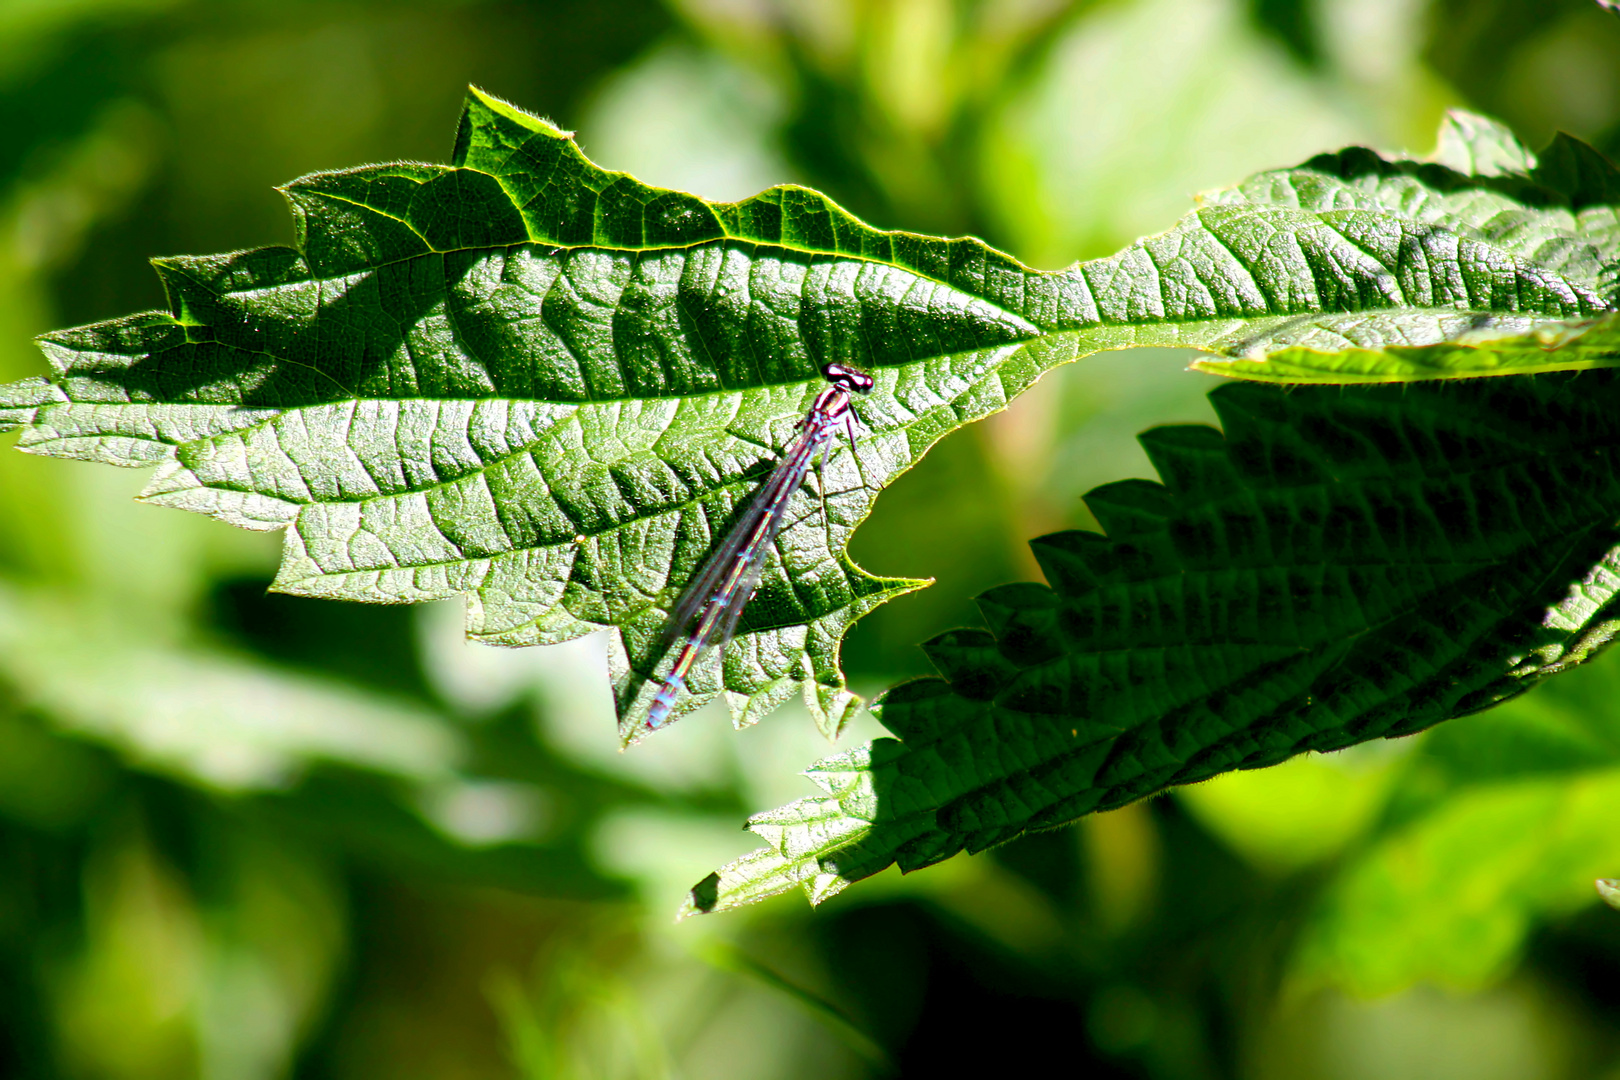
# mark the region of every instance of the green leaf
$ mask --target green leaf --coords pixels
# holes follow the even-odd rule
[[[826,793],[753,818],[748,826],[769,843],[694,889],[688,910],[719,910],[800,885],[815,902],[893,863],[908,871],[1234,769],[1266,767],[1299,753],[1406,735],[1509,698],[1549,675],[1581,662],[1612,637],[1620,578],[1620,485],[1615,471],[1620,422],[1620,376],[1592,373],[1391,387],[1291,388],[1236,383],[1210,395],[1226,432],[1198,426],[1157,428],[1140,437],[1164,484],[1128,480],[1095,489],[1086,501],[1109,535],[1061,532],[1031,544],[1050,585],[1016,584],[992,590],[979,600],[990,629],[950,631],[924,646],[943,676],[901,684],[873,707],[895,736],[822,762],[807,774]]]
[[[113,747],[141,767],[214,789],[228,791],[278,790],[292,784],[314,766],[338,764],[427,786],[454,781],[468,754],[464,738],[433,712],[408,700],[364,691],[336,680],[300,674],[223,650],[139,638],[140,628],[117,622],[93,605],[75,604],[58,594],[33,594],[0,584],[0,673],[14,702],[51,718],[60,729]]]
[[[1613,314],[1594,319],[1551,320],[1537,324],[1528,333],[1502,338],[1476,337],[1463,329],[1456,340],[1423,346],[1388,346],[1377,349],[1345,348],[1333,353],[1312,348],[1284,348],[1260,360],[1197,360],[1192,366],[1212,373],[1286,383],[1326,382],[1335,383],[1392,382],[1612,367],[1620,363],[1620,323]]]
[[[1592,662],[1490,711],[1439,726],[1420,738],[1328,756],[1305,755],[1267,769],[1224,775],[1210,782],[1179,789],[1176,796],[1233,849],[1261,867],[1289,870],[1344,849],[1306,913],[1289,963],[1290,993],[1327,983],[1359,995],[1390,994],[1421,982],[1476,990],[1514,972],[1527,938],[1540,926],[1594,903],[1593,878],[1620,868],[1620,824],[1612,805],[1620,774],[1620,653],[1610,650]]]
[[[1600,295],[1609,308],[1620,298],[1620,170],[1590,146],[1560,132],[1539,162],[1501,124],[1454,110],[1442,125],[1437,162],[1389,161],[1361,148],[1319,157],[1296,169],[1263,174],[1210,198],[1215,205],[1272,205],[1292,198],[1302,210],[1328,214],[1347,209],[1393,211],[1456,242],[1475,241],[1556,272]],[[1605,367],[1620,363],[1620,325],[1613,316],[1499,320],[1479,312],[1461,313],[1438,335],[1422,325],[1427,316],[1415,310],[1404,318],[1393,312],[1384,317],[1417,331],[1406,341],[1392,324],[1370,332],[1354,318],[1299,318],[1227,352],[1229,359],[1197,361],[1193,366],[1214,373],[1283,382],[1387,382]],[[1431,271],[1433,233],[1419,241],[1384,246],[1376,255],[1398,277]]]
[[[1449,109],[1441,124],[1434,161],[1460,174],[1481,177],[1528,174],[1537,166],[1536,158],[1508,128],[1489,118],[1460,109]]]
[[[921,582],[870,576],[848,559],[846,542],[881,490],[947,431],[997,410],[1050,367],[1104,349],[1175,343],[1252,361],[1301,345],[1377,349],[1515,338],[1549,325],[1571,334],[1611,311],[1602,244],[1613,245],[1608,163],[1572,141],[1541,179],[1481,176],[1354,151],[1260,178],[1213,199],[1174,228],[1111,257],[1045,274],[979,243],[872,230],[814,191],[782,186],[736,204],[711,203],[597,168],[555,126],[475,91],[469,97],[450,166],[400,163],[308,176],[284,188],[297,224],[297,247],[158,260],[171,308],[44,336],[52,375],[0,388],[0,421],[25,428],[19,446],[31,452],[158,469],[143,498],[255,529],[287,529],[279,590],[349,600],[405,602],[469,594],[469,634],[504,646],[552,643],[611,626],[622,735],[631,742],[669,654],[663,625],[684,584],[745,502],[821,386],[820,366],[835,359],[872,369],[878,386],[858,407],[865,431],[802,490],[735,641],[696,669],[677,714],[724,693],[737,724],[751,723],[799,689],[827,734],[836,734],[857,703],[838,666],[841,639],[860,614]],[[1563,348],[1541,355],[1541,367],[1568,366]]]
[[[1594,903],[1593,880],[1620,867],[1620,820],[1612,810],[1620,788],[1620,654],[1611,653],[1500,708],[1437,728],[1395,760],[1396,778],[1378,827],[1365,831],[1307,914],[1290,968],[1298,984],[1331,983],[1358,994],[1381,994],[1423,982],[1475,990],[1513,972],[1527,938],[1537,926]]]
[[[1594,901],[1593,880],[1620,865],[1620,826],[1613,809],[1620,796],[1620,770],[1494,784],[1458,794],[1417,823],[1383,840],[1335,881],[1304,930],[1292,976],[1302,984],[1331,981],[1361,995],[1381,995],[1427,980],[1460,990],[1473,990],[1497,981],[1512,970],[1523,943],[1538,920],[1565,916]]]

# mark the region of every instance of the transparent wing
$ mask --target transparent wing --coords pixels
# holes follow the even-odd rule
[[[771,546],[787,522],[787,509],[791,497],[802,485],[810,463],[835,430],[829,427],[821,435],[817,445],[811,447],[792,484],[771,511],[770,520],[750,552],[747,566],[734,587],[718,620],[712,642],[723,648],[732,638],[743,610],[752,598],[761,578]]]
[[[731,640],[743,611],[752,598],[761,578],[766,561],[766,553],[786,519],[785,504],[778,509],[772,522],[749,556],[749,562],[731,592],[726,598],[725,605],[717,621],[711,644],[723,648]]]
[[[677,602],[665,632],[669,641],[686,631],[694,619],[712,600],[726,605],[719,624],[733,627],[759,579],[762,553],[780,530],[787,502],[802,483],[814,454],[832,433],[823,425],[815,425],[802,431],[767,478],[745,512],[735,522],[718,547],[707,558]],[[745,547],[752,541],[756,550],[748,554],[748,567],[723,598],[718,595]],[[762,534],[759,524],[766,515],[774,517]],[[728,630],[722,638],[730,639]]]

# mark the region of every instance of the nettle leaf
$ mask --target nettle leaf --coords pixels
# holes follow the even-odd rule
[[[473,90],[449,166],[401,163],[307,176],[284,189],[297,223],[297,247],[157,260],[171,308],[44,336],[52,374],[0,389],[0,422],[22,428],[25,451],[158,469],[143,498],[255,529],[287,529],[280,591],[351,600],[398,603],[468,594],[470,636],[503,646],[552,643],[611,626],[622,735],[633,740],[668,650],[663,625],[684,583],[745,504],[837,360],[871,369],[878,386],[858,407],[864,430],[800,494],[734,642],[695,670],[677,715],[723,693],[741,725],[802,689],[823,730],[835,734],[856,705],[837,663],[842,636],[860,614],[921,582],[869,576],[850,561],[845,544],[881,489],[946,432],[998,409],[1050,367],[1104,349],[1174,343],[1251,361],[1324,339],[1366,350],[1574,332],[1612,310],[1600,257],[1556,229],[1609,187],[1607,162],[1581,147],[1559,176],[1521,183],[1347,152],[1335,178],[1345,197],[1301,198],[1327,174],[1315,166],[1254,181],[1117,255],[1053,273],[1034,271],[972,239],[946,240],[869,228],[814,191],[783,186],[736,204],[716,204],[597,168],[552,124]],[[1606,359],[1538,347],[1533,368],[1607,363]],[[1492,230],[1465,209],[1486,204],[1522,215],[1517,227]]]
[[[1315,158],[1298,168],[1262,174],[1207,199],[1210,206],[1293,205],[1331,219],[1346,212],[1391,212],[1408,219],[1417,230],[1399,237],[1392,231],[1369,243],[1346,231],[1346,236],[1401,279],[1431,277],[1436,244],[1474,242],[1558,274],[1598,294],[1610,308],[1620,299],[1620,171],[1592,147],[1560,133],[1539,161],[1502,126],[1481,117],[1453,111],[1443,123],[1436,162],[1390,161],[1360,147]],[[1430,324],[1434,312],[1421,309],[1383,311],[1371,329],[1352,313],[1284,320],[1257,337],[1225,350],[1230,358],[1197,361],[1194,366],[1213,373],[1282,382],[1378,382],[1605,367],[1620,363],[1620,323],[1614,315],[1575,314],[1546,320],[1498,319],[1479,311],[1440,316],[1447,324],[1438,336]],[[1466,273],[1470,258],[1462,255],[1457,264]],[[1422,295],[1402,282],[1402,294]]]
[[[1203,426],[1157,427],[1140,438],[1164,483],[1129,480],[1095,489],[1086,501],[1108,534],[1065,531],[1031,544],[1050,585],[1008,584],[979,598],[989,630],[952,630],[924,646],[942,676],[903,683],[873,706],[895,736],[819,763],[807,774],[825,793],[750,820],[768,844],[694,888],[687,911],[729,908],[798,886],[815,902],[894,863],[908,871],[1225,772],[1413,732],[1499,702],[1588,657],[1616,632],[1620,575],[1620,373],[1602,372],[1384,387],[1223,386],[1211,395],[1226,434]]]

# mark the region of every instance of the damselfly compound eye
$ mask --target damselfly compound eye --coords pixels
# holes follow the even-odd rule
[[[823,370],[823,375],[829,382],[843,390],[867,393],[872,389],[874,382],[872,376],[858,368],[836,362],[826,364]]]

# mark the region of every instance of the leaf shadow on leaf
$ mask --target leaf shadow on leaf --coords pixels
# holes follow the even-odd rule
[[[1613,637],[1620,580],[1620,375],[1597,372],[1391,387],[1281,387],[1234,383],[1211,394],[1223,427],[1158,427],[1140,437],[1164,482],[1127,481],[1093,490],[1087,501],[1108,534],[1062,532],[1031,543],[1049,583],[1004,585],[979,597],[990,630],[952,630],[924,646],[941,675],[895,686],[874,707],[895,736],[820,763],[806,774],[827,794],[754,817],[748,825],[770,845],[724,869],[686,911],[721,910],[799,885],[815,902],[893,863],[908,871],[1233,769],[1266,767],[1298,753],[1402,736],[1496,704],[1590,657]]]
[[[1370,148],[1356,147],[1312,157],[1299,168],[1322,172],[1349,181],[1381,181],[1396,177],[1409,177],[1424,187],[1444,195],[1488,190],[1507,196],[1528,207],[1562,207],[1576,211],[1599,205],[1608,206],[1620,200],[1620,170],[1594,147],[1560,131],[1540,155],[1540,160],[1526,172],[1499,172],[1487,175],[1472,175],[1435,161],[1387,158]]]
[[[44,335],[40,340],[59,366],[71,356],[73,375],[118,381],[134,399],[164,402],[218,402],[244,408],[296,409],[387,393],[489,394],[488,386],[399,387],[389,368],[424,345],[411,340],[433,313],[444,310],[477,264],[474,260],[433,259],[441,273],[434,281],[416,264],[392,263],[334,281],[313,273],[297,250],[269,247],[226,256],[166,259],[156,263],[171,302],[170,321],[147,315]]]
[[[469,635],[504,646],[554,643],[612,626],[622,734],[639,730],[665,611],[747,493],[751,474],[822,387],[821,365],[836,359],[874,372],[868,428],[828,526],[790,525],[741,633],[676,703],[675,716],[722,695],[742,726],[799,690],[825,733],[835,734],[857,703],[838,665],[842,639],[855,619],[919,582],[870,576],[848,559],[845,544],[876,496],[944,434],[1001,409],[1047,370],[1098,351],[1153,344],[1193,346],[1220,358],[1210,369],[1257,377],[1407,378],[1437,374],[1417,364],[1391,371],[1399,348],[1446,346],[1489,328],[1510,355],[1485,355],[1471,338],[1441,375],[1526,368],[1575,355],[1565,339],[1524,341],[1549,326],[1583,336],[1579,364],[1615,364],[1615,350],[1586,332],[1612,312],[1613,261],[1601,259],[1602,207],[1577,223],[1567,207],[1613,194],[1612,168],[1587,147],[1556,143],[1544,168],[1474,177],[1435,163],[1391,162],[1361,148],[1261,175],[1212,197],[1175,227],[1108,257],[1047,274],[970,238],[942,239],[866,226],[816,191],[785,185],[735,203],[711,203],[598,167],[555,125],[472,90],[450,166],[397,163],[310,175],[286,185],[298,246],[159,261],[172,309],[44,336],[56,374],[0,388],[0,426],[26,427],[22,447],[36,453],[160,469],[142,498],[255,529],[287,529],[279,591],[388,604],[469,595]],[[1155,519],[1154,495],[1121,485],[1092,497],[1122,518]],[[1456,126],[1468,156],[1511,137],[1483,122]],[[1311,675],[1282,645],[1243,658]],[[1289,368],[1270,357],[1314,356]]]

